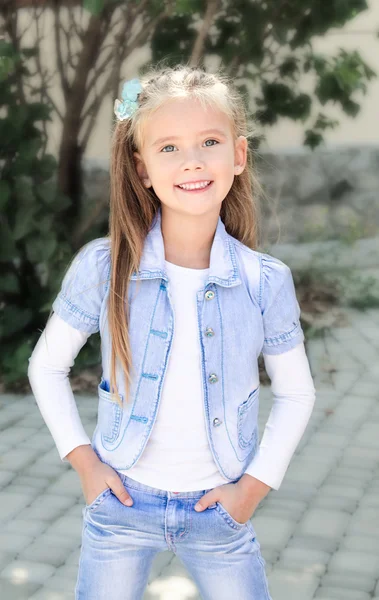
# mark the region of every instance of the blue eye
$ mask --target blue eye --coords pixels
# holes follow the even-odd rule
[[[162,152],[167,151],[164,149],[169,148],[173,148],[176,146],[172,145],[169,145],[165,146],[162,150]]]
[[[212,139],[207,139],[209,140],[206,140],[205,144],[207,144],[209,142],[215,142],[217,144],[220,143],[216,140]],[[215,144],[211,144],[211,146],[215,145]]]

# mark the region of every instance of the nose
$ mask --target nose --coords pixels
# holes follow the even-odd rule
[[[204,170],[205,164],[204,166],[204,162],[200,157],[196,151],[192,151],[187,153],[186,156],[183,161],[182,166],[182,170],[185,171],[191,171],[193,170],[200,171]]]

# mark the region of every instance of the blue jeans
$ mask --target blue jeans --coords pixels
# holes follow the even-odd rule
[[[76,600],[142,600],[147,585],[150,570],[155,555],[162,551],[172,551],[179,558],[197,586],[203,600],[272,600],[269,593],[263,558],[253,525],[250,520],[242,524],[236,521],[218,501],[198,514],[194,509],[196,502],[211,489],[188,492],[171,492],[147,486],[119,473],[120,478],[134,502],[132,507],[124,506],[109,489],[104,490],[91,504],[83,508],[82,542],[75,596]]]

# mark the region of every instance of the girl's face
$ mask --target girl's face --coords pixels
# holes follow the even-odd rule
[[[240,174],[245,169],[247,153],[247,140],[243,135],[235,140],[229,118],[220,110],[213,108],[203,108],[197,100],[187,98],[171,100],[159,108],[144,125],[143,134],[143,145],[139,152],[134,153],[138,173],[145,187],[153,187],[164,208],[184,214],[196,216],[211,212],[220,212],[221,204],[231,187],[235,176]],[[197,183],[200,189],[191,189]]]

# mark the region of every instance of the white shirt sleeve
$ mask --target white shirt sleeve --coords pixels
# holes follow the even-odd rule
[[[74,360],[90,335],[90,333],[80,331],[69,325],[55,313],[53,313],[41,335],[29,359],[28,376],[32,391],[43,418],[56,444],[61,460],[68,462],[66,455],[76,447],[92,443],[83,427],[68,377],[71,368],[74,364]]]
[[[286,352],[279,354],[263,354],[266,371],[271,381],[271,389],[273,396],[273,405],[265,427],[260,446],[257,453],[244,472],[265,483],[275,490],[279,489],[292,457],[303,435],[312,412],[315,400],[315,390],[308,360],[303,342]]]

